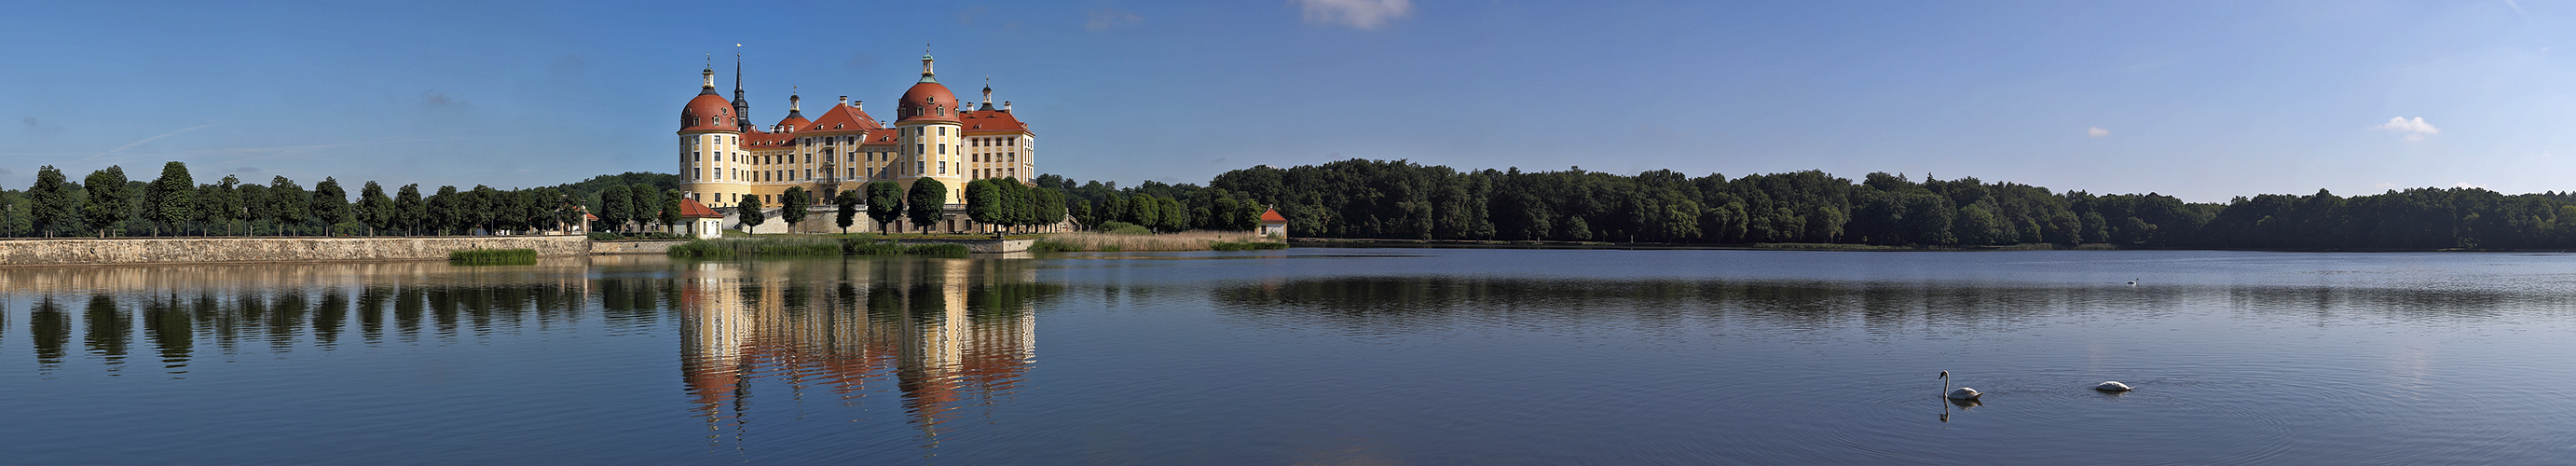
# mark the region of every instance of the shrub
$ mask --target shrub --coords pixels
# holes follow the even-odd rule
[[[533,265],[537,258],[537,252],[533,249],[471,249],[452,251],[448,255],[448,261],[470,264],[518,265]]]
[[[1151,230],[1138,225],[1122,222],[1111,221],[1102,223],[1099,231],[1110,234],[1131,235],[1149,235],[1153,234]]]
[[[894,244],[871,241],[843,240],[844,254],[857,255],[894,255],[903,253],[901,248]]]
[[[1034,241],[1028,249],[1032,252],[1076,252],[1081,250],[1081,248],[1065,242],[1049,239]]]

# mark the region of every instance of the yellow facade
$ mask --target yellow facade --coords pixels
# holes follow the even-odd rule
[[[975,179],[1017,178],[1026,183],[1036,172],[1034,133],[1016,119],[1008,103],[995,109],[987,86],[981,108],[971,108],[961,102],[932,102],[919,118],[903,118],[889,126],[866,115],[862,103],[843,98],[808,120],[801,109],[801,99],[791,95],[789,116],[767,127],[732,126],[721,129],[699,129],[679,131],[678,163],[683,195],[728,213],[748,196],[757,196],[765,208],[777,209],[787,188],[803,186],[817,205],[828,205],[832,196],[845,191],[863,191],[866,183],[881,180],[898,182],[908,193],[914,184],[927,179],[945,184],[950,212],[962,210],[964,185]],[[922,83],[906,96],[921,92],[924,86],[936,86],[938,96],[950,93],[932,77],[930,56],[925,55]],[[914,102],[899,102],[901,110],[912,111]],[[738,90],[734,108],[746,108]]]

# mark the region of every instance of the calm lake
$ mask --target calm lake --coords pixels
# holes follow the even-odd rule
[[[2569,464],[2576,454],[2576,255],[2486,253],[2338,254],[2158,251],[2072,251],[1945,253],[1304,248],[1253,252],[1082,254],[980,259],[844,258],[705,262],[646,257],[551,258],[531,267],[408,263],[0,269],[0,396],[12,401],[0,457],[13,464],[511,463],[1164,464],[2282,464]],[[1944,401],[1941,372],[1987,393],[1979,404]],[[2125,395],[2089,390],[2106,379],[2138,387]]]

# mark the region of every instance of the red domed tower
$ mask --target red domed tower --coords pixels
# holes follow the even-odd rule
[[[681,187],[686,197],[711,206],[723,207],[732,205],[740,194],[748,191],[748,185],[741,183],[738,174],[728,172],[729,162],[740,153],[740,115],[735,114],[735,106],[714,91],[713,72],[710,66],[702,72],[702,91],[685,105],[682,111],[678,150]]]
[[[963,156],[961,114],[967,110],[951,91],[936,80],[932,56],[926,53],[921,59],[923,66],[920,80],[906,91],[899,101],[896,125],[901,141],[897,148],[905,163],[898,165],[897,179],[908,191],[912,184],[928,180],[945,183],[949,194],[948,204],[961,203],[965,182]]]

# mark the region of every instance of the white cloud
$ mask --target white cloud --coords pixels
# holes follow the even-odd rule
[[[2089,127],[2086,133],[2088,137],[2098,138],[2101,137],[2105,137],[2111,134],[2111,131],[2098,127]]]
[[[1359,29],[1374,29],[1384,26],[1388,21],[1409,16],[1412,11],[1411,0],[1291,0],[1291,3],[1302,5],[1304,21],[1311,23],[1343,25]]]
[[[1138,14],[1110,9],[1095,9],[1089,12],[1089,18],[1085,24],[1085,30],[1097,32],[1129,26],[1142,22],[1142,18]]]
[[[2423,141],[2427,135],[2439,135],[2440,129],[2426,123],[2422,117],[2417,117],[2411,120],[2403,117],[2393,117],[2386,123],[2371,127],[2375,129],[2407,133],[2403,140],[2411,142]]]
[[[2489,185],[2479,184],[2472,184],[2465,182],[2458,182],[2453,186],[2454,188],[2477,189],[2487,189]]]

